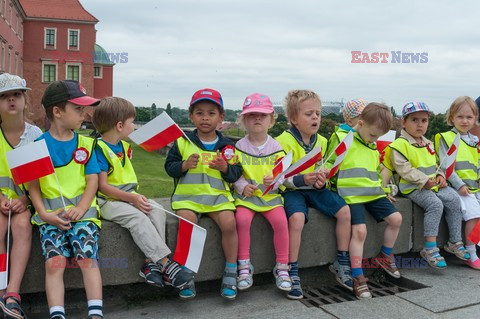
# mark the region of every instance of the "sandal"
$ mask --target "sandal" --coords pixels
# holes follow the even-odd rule
[[[27,317],[25,313],[21,307],[21,298],[19,294],[13,292],[9,292],[4,295],[0,303],[0,307],[1,307],[4,313],[5,319],[26,319]],[[15,302],[7,303],[8,299],[10,299],[14,301]]]
[[[288,264],[283,264],[277,263],[274,268],[273,270],[273,274],[275,278],[277,287],[281,290],[286,291],[291,291],[292,289],[292,281],[290,277],[288,272],[289,268]]]
[[[223,275],[221,287],[221,296],[229,300],[233,300],[236,298],[237,294],[237,283],[236,272],[231,273],[229,272],[224,272]],[[233,294],[227,294],[228,290],[234,291],[233,292]]]
[[[436,247],[435,248],[427,250],[424,247],[420,252],[421,257],[424,258],[431,267],[437,269],[445,269],[447,266],[445,260],[439,253],[439,249],[440,248]]]
[[[238,271],[237,284],[238,290],[245,290],[249,288],[253,285],[253,272],[254,268],[253,265],[249,262],[245,263],[239,263],[238,266]]]
[[[451,243],[449,240],[444,246],[444,250],[449,253],[453,254],[458,258],[464,261],[466,261],[470,259],[470,255],[469,254],[465,248],[463,242],[459,241],[455,243]]]

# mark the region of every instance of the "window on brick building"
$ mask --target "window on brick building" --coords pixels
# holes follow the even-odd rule
[[[45,31],[45,48],[55,48],[56,46],[56,29],[54,28],[46,28]]]
[[[101,78],[103,77],[102,72],[102,67],[100,66],[95,66],[94,69],[94,78]]]
[[[0,0],[0,15],[3,16],[4,16],[4,4],[5,0]]]
[[[79,40],[80,30],[78,30],[68,29],[68,45],[69,49],[79,49]]]
[[[56,71],[57,65],[55,64],[49,64],[45,63],[44,65],[43,63],[43,82],[48,83],[56,81],[56,79],[57,69]]]
[[[6,69],[5,65],[6,49],[5,50],[6,45],[3,39],[0,39],[1,43],[1,54],[0,59],[1,57],[0,64],[0,70],[1,70],[5,71]]]
[[[80,81],[80,66],[78,65],[67,65],[67,80],[71,80]]]

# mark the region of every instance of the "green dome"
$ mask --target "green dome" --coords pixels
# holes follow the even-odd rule
[[[95,64],[110,65],[115,65],[115,63],[112,63],[109,56],[107,52],[104,48],[97,44],[95,44],[94,49],[94,62]]]

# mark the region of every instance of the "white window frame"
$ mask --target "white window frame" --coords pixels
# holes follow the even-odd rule
[[[58,80],[58,62],[52,61],[42,61],[42,73],[41,82],[44,83],[52,83],[50,82],[45,82],[44,79],[44,66],[47,65],[54,65],[55,67],[55,77],[53,81],[51,82]]]
[[[4,16],[4,1],[6,0],[0,0],[0,16]]]
[[[6,41],[2,38],[0,38],[1,45],[0,52],[0,70],[5,71],[6,71],[5,63],[6,55]]]
[[[9,7],[10,5],[9,16],[8,21],[7,21],[10,26],[12,25],[12,16],[13,6],[13,2],[14,1],[10,0]]]
[[[94,66],[94,78],[101,79],[103,78],[103,66],[100,65],[96,66]],[[100,69],[100,73],[99,76],[95,76],[95,68],[97,68],[98,67]]]
[[[78,66],[79,68],[79,75],[78,82],[82,83],[81,82],[82,76],[82,65],[81,63],[67,62],[65,68],[65,79],[68,79],[68,67],[71,66]]]
[[[44,30],[44,49],[56,49],[57,39],[57,28],[55,27],[45,27]],[[53,47],[49,45],[48,47],[47,45],[47,30],[54,30],[54,43]]]
[[[15,59],[14,70],[15,70],[14,74],[18,75],[19,74],[18,69],[18,64],[19,52],[15,52]]]
[[[67,29],[67,46],[68,50],[80,51],[80,29]],[[70,43],[70,31],[76,31],[77,33],[77,46],[71,46]]]
[[[8,56],[8,62],[9,64],[8,69],[8,73],[12,73],[12,49],[9,45]]]

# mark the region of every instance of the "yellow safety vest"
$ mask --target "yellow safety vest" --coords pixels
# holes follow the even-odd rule
[[[122,191],[135,193],[138,188],[138,183],[136,175],[129,156],[131,149],[129,143],[121,140],[124,156],[122,164],[122,161],[103,140],[99,139],[97,144],[101,149],[109,164],[108,179],[108,184]],[[106,199],[112,199],[99,191],[97,196]]]
[[[292,165],[302,158],[307,154],[303,147],[294,135],[290,131],[286,131],[279,135],[276,139],[281,145],[286,154],[287,153],[292,150]],[[322,136],[316,133],[316,140],[312,149],[317,148],[320,144],[321,148],[322,156],[324,156],[327,149],[327,140]],[[306,174],[315,171],[315,165],[313,165],[299,173],[300,174]]]
[[[455,173],[459,176],[469,189],[472,192],[480,192],[478,170],[479,154],[479,145],[471,146],[461,139],[458,148],[455,166]],[[438,155],[438,151],[441,140],[445,142],[448,148],[452,145],[457,133],[452,131],[441,133],[437,133],[435,136],[435,149]]]
[[[405,137],[399,137],[392,143],[385,148],[385,158],[384,165],[388,159],[391,163],[391,157],[392,149],[400,153],[405,159],[409,161],[412,167],[422,172],[430,178],[434,178],[436,176],[437,166],[435,153],[433,153],[433,145],[430,151],[427,146],[420,146],[412,145]],[[418,188],[416,184],[412,184],[400,176],[399,187],[399,191],[404,195],[410,194]],[[433,191],[438,192],[438,185],[430,189]]]
[[[0,156],[3,158],[0,161],[0,189],[1,193],[9,199],[15,199],[21,197],[25,195],[26,189],[26,185],[22,184],[20,185],[16,185],[13,180],[10,169],[7,162],[6,157],[6,153],[14,149],[9,143],[6,139],[3,133],[3,130],[0,129]]]
[[[277,190],[272,190],[264,196],[261,195],[267,187],[263,185],[263,177],[272,173],[276,160],[280,157],[285,155],[284,150],[263,156],[257,156],[248,154],[237,149],[237,160],[242,165],[243,171],[243,175],[247,182],[254,185],[259,185],[251,197],[244,197],[242,194],[234,193],[235,202],[235,206],[243,206],[257,212],[265,212],[279,206],[283,205],[282,197]]]
[[[386,197],[385,192],[382,187],[382,183],[380,175],[378,171],[379,167],[379,154],[375,145],[371,146],[365,143],[355,131],[353,141],[346,156],[341,164],[338,172],[331,180],[331,185],[332,189],[337,191],[340,196],[345,200],[347,204],[353,204],[370,202],[380,198]]]
[[[173,210],[190,210],[199,213],[209,213],[227,210],[234,211],[235,209],[234,201],[228,184],[222,177],[220,171],[208,167],[208,163],[217,156],[216,151],[212,151],[202,150],[197,167],[187,171],[185,175],[178,179],[175,179],[175,187],[171,201]],[[183,161],[187,160],[189,156],[198,152],[198,148],[194,147],[191,143],[184,138],[180,138],[176,142]],[[233,162],[233,159],[228,162]]]
[[[48,213],[52,212],[64,207],[62,201],[60,192],[55,175],[57,176],[65,203],[66,211],[71,208],[78,205],[82,197],[86,187],[86,178],[84,170],[84,164],[90,160],[94,148],[95,140],[86,136],[77,135],[77,146],[76,150],[82,148],[88,152],[88,157],[82,163],[78,163],[72,158],[68,164],[59,167],[55,167],[55,174],[50,174],[39,179],[43,203]],[[102,227],[99,218],[99,208],[96,202],[96,197],[94,197],[88,210],[80,221],[89,221],[94,222],[98,227]],[[32,217],[32,224],[41,225],[46,223],[40,217],[37,210]]]

